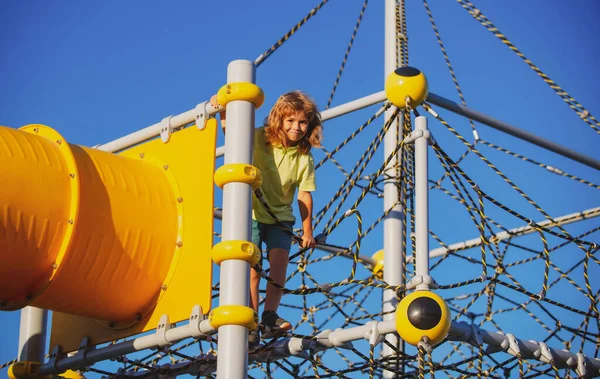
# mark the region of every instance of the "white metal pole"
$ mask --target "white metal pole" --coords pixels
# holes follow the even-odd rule
[[[588,156],[542,137],[538,136],[499,120],[493,118],[475,110],[454,102],[432,93],[429,93],[427,100],[433,104],[437,105],[452,112],[466,117],[526,141],[555,153],[596,169],[600,170],[600,160]]]
[[[323,121],[329,120],[346,114],[387,100],[384,90],[379,92],[375,93],[340,105],[323,111],[321,113],[321,117]]]
[[[393,173],[397,163],[400,164],[397,157],[390,161],[386,169],[388,179],[384,183],[384,212],[393,207],[384,220],[384,281],[389,285],[395,286],[403,284],[404,262],[403,242],[404,234],[402,218],[403,210],[399,202],[398,191],[397,187],[400,183]],[[397,51],[396,46],[396,27],[395,12],[396,0],[385,0],[384,74],[384,81],[396,68]],[[383,320],[389,320],[394,318],[393,312],[396,308],[398,302],[396,292],[392,290],[383,290]],[[398,129],[390,126],[384,138],[384,159],[394,152],[398,142]],[[395,334],[387,334],[385,339],[392,345],[401,350],[402,346]],[[393,349],[384,344],[382,348],[382,356],[387,357],[395,354]],[[388,122],[394,111],[388,108],[384,116],[384,122]],[[396,375],[390,371],[383,371],[384,378],[392,378]]]
[[[425,278],[429,276],[429,238],[428,231],[429,227],[428,218],[429,205],[428,190],[428,150],[429,132],[427,128],[427,118],[423,116],[418,116],[415,121],[415,130],[418,134],[421,131],[422,135],[417,137],[414,142],[415,148],[415,203],[416,223],[415,227],[416,249],[416,276],[423,279],[422,283],[417,285],[416,290],[429,290],[429,285]]]
[[[539,227],[551,228],[593,218],[600,216],[600,206],[579,212],[553,218],[553,221],[547,220],[536,222]],[[429,252],[429,257],[432,258],[442,256],[454,251],[465,250],[480,246],[483,243],[481,237],[476,238],[452,244],[445,247],[440,247],[433,249]],[[500,241],[533,233],[537,231],[532,225],[525,225],[523,226],[494,234],[490,237],[487,237],[487,240]],[[413,257],[408,257],[406,261],[410,262]]]
[[[18,351],[18,361],[24,361],[43,362],[45,354],[46,342],[47,311],[39,308],[29,306],[21,309],[20,322],[20,327]]]
[[[227,115],[227,132],[225,142],[226,151],[224,164],[239,163],[252,164],[255,115],[255,107],[252,103],[245,101],[232,101],[226,105]],[[223,207],[222,240],[240,240],[247,241],[251,240],[251,188],[249,184],[233,182],[225,185],[223,189]],[[247,378],[248,353],[248,331],[245,327],[237,325],[224,325],[219,328],[217,370],[217,379],[238,379]],[[248,262],[237,260],[227,260],[221,263],[219,305],[240,305],[249,306],[249,281],[250,267]],[[255,83],[255,67],[252,62],[245,60],[237,60],[231,62],[228,67],[228,83],[239,82],[248,82]]]

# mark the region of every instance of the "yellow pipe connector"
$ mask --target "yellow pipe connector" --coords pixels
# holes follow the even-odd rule
[[[245,101],[253,103],[257,109],[263,104],[265,98],[262,89],[253,83],[245,82],[233,82],[235,83],[230,83],[220,88],[217,93],[217,100],[219,104],[224,107],[231,101]]]
[[[215,183],[219,188],[223,188],[227,183],[237,182],[249,184],[253,189],[260,188],[262,181],[262,175],[259,169],[252,165],[241,163],[233,163],[231,164],[227,164],[222,166],[217,169],[214,175],[214,179]]]
[[[252,308],[240,305],[223,305],[225,306],[220,306],[211,311],[209,315],[209,323],[214,329],[218,329],[220,326],[227,325],[234,325],[243,326],[251,330],[256,329],[258,322],[258,317],[256,313]]]
[[[260,260],[261,256],[261,250],[255,245],[250,242],[238,240],[230,240],[226,241],[223,241],[215,245],[212,250],[212,259],[215,264],[220,265],[223,261],[233,259],[247,261],[252,266],[256,265]]]

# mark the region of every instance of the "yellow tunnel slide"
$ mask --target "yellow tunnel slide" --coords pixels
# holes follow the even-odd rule
[[[49,127],[41,125],[28,125],[18,130],[0,126],[0,304],[0,310],[14,310],[29,305],[93,319],[127,323],[139,321],[154,308],[177,270],[183,245],[183,196],[173,166],[139,150],[127,155],[118,155],[67,143],[61,135]],[[205,193],[211,214],[208,228],[212,235],[212,175],[208,178],[209,188]],[[212,134],[213,162],[208,164],[208,173],[214,166],[214,138]],[[208,236],[207,247],[209,255],[212,236]],[[151,142],[161,149],[160,140]],[[210,298],[210,277],[207,285]]]

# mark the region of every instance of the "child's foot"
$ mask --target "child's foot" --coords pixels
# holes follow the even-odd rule
[[[262,324],[264,328],[263,338],[272,338],[284,334],[288,331],[292,329],[291,323],[279,317],[276,312],[272,311],[264,311],[262,315]]]
[[[251,330],[250,331],[248,335],[248,345],[249,349],[254,349],[259,346],[260,340],[260,332],[258,328]]]

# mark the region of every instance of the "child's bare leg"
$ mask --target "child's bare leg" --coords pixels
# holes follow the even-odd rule
[[[289,257],[289,251],[279,248],[274,248],[269,251],[270,274],[270,278],[276,283],[282,286],[285,285],[286,274]],[[265,304],[265,310],[276,311],[280,303],[282,295],[282,290],[275,288],[273,285],[269,284],[267,286]]]
[[[250,268],[250,305],[258,314],[259,300],[259,289],[260,275],[254,268]]]

